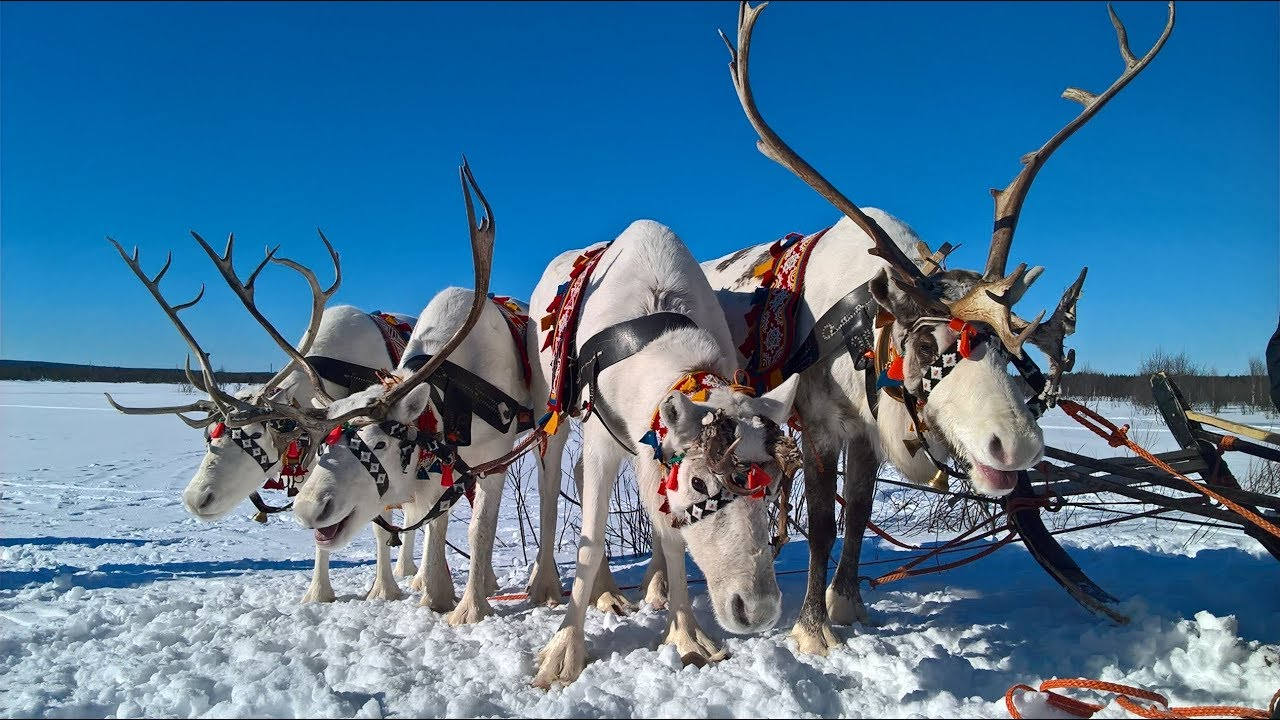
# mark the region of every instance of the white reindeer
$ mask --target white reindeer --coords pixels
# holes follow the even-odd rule
[[[447,501],[459,497],[471,468],[511,453],[517,433],[516,407],[497,408],[508,420],[503,430],[482,421],[471,421],[470,444],[458,448],[445,437],[441,423],[447,410],[434,396],[429,382],[437,372],[450,373],[448,382],[465,384],[481,378],[520,406],[526,404],[529,393],[521,356],[524,346],[516,344],[501,310],[486,297],[494,233],[492,212],[464,162],[462,171],[476,267],[476,290],[449,288],[439,293],[421,313],[400,366],[384,383],[330,404],[327,418],[318,420],[280,403],[275,411],[319,432],[332,425],[310,477],[294,501],[293,513],[299,524],[314,529],[317,547],[331,552],[348,544],[363,524],[379,517],[386,505],[415,501],[421,509],[440,503],[447,519]],[[474,623],[493,613],[486,597],[498,587],[492,567],[492,548],[505,473],[495,470],[477,477],[474,511],[470,527],[471,571],[463,597],[448,617],[451,624]],[[424,448],[461,472],[448,491],[436,479],[418,480],[419,450]],[[484,204],[486,219],[476,227],[468,182]],[[430,582],[421,604],[438,609],[453,597],[451,579],[448,599],[433,595]]]
[[[670,229],[651,221],[636,221],[604,250],[582,296],[573,347],[577,353],[597,334],[663,313],[684,317],[626,358],[601,371],[591,391],[592,412],[583,422],[582,528],[572,593],[564,622],[540,654],[540,666],[533,684],[545,688],[577,678],[585,666],[584,620],[591,593],[605,557],[603,534],[612,484],[626,453],[634,454],[638,485],[670,566],[669,599],[670,620],[664,642],[675,645],[686,662],[702,663],[726,657],[719,645],[702,631],[694,618],[683,569],[685,544],[705,574],[717,622],[732,632],[757,632],[775,625],[782,605],[768,542],[768,520],[764,502],[755,498],[794,462],[795,448],[778,428],[790,413],[795,383],[787,383],[762,398],[750,397],[728,382],[736,369],[728,330],[710,285],[686,247]],[[547,308],[580,252],[560,254],[548,267],[531,297],[531,308]],[[539,355],[542,374],[534,394],[552,388],[554,346]],[[549,473],[556,472],[567,432],[551,435],[545,459]],[[661,428],[658,452],[641,439],[653,428]],[[694,400],[676,387],[686,384],[705,388]],[[575,416],[581,408],[560,407]],[[543,342],[550,330],[540,330]]]
[[[1163,45],[1174,25],[1172,1],[1165,31],[1148,54],[1139,59],[1130,52],[1122,23],[1111,13],[1127,68],[1105,93],[1097,96],[1072,88],[1063,95],[1085,105],[1081,114],[1037,151],[1023,158],[1024,169],[1005,190],[996,193],[995,229],[984,273],[940,269],[947,247],[932,255],[910,228],[881,210],[858,208],[789,148],[760,117],[746,75],[752,28],[765,3],[751,9],[745,1],[740,6],[737,51],[730,43],[732,77],[744,110],[759,135],[761,152],[796,173],[846,215],[812,249],[795,331],[797,340],[816,330],[824,337],[843,337],[854,349],[891,348],[900,357],[905,395],[893,400],[888,389],[878,389],[878,414],[871,405],[860,366],[848,351],[826,356],[799,373],[795,405],[803,427],[805,479],[809,521],[810,561],[807,593],[792,633],[802,651],[823,654],[838,644],[830,625],[868,621],[857,583],[859,547],[870,514],[877,467],[886,459],[917,484],[946,480],[934,458],[954,458],[978,491],[998,497],[1013,491],[1018,472],[1040,460],[1044,438],[1029,404],[1039,410],[1055,401],[1059,376],[1074,363],[1074,351],[1064,354],[1063,338],[1075,328],[1075,307],[1085,275],[1083,270],[1046,323],[1023,321],[1010,310],[1043,269],[1021,266],[1005,275],[1014,228],[1031,181],[1052,152],[1148,64]],[[757,280],[751,270],[769,257],[768,243],[702,264],[712,285],[718,290],[737,348],[747,336],[746,307]],[[833,503],[837,462],[842,449],[846,454],[844,498],[846,539],[832,584],[824,590],[827,562],[834,539]],[[1039,396],[1028,400],[1006,370],[1010,359],[1031,383],[1037,374],[1021,347],[1028,341],[1046,353],[1051,375]],[[848,295],[859,302],[820,328],[817,322]],[[858,325],[855,313],[863,313],[863,330],[874,340],[863,345],[851,330]],[[878,311],[890,314],[891,323],[875,328]],[[911,403],[918,403],[918,421],[910,415]],[[865,297],[850,292],[866,284]]]
[[[292,462],[300,480],[314,461],[314,448],[307,448],[309,437],[279,422],[251,421],[229,431],[220,420],[237,411],[253,413],[263,397],[308,408],[319,396],[313,382],[320,380],[325,398],[343,397],[380,368],[390,368],[396,364],[387,341],[377,323],[384,322],[352,306],[323,307],[341,283],[341,269],[336,252],[321,233],[335,267],[335,283],[322,291],[312,271],[288,259],[275,257],[276,248],[270,251],[247,281],[242,282],[235,273],[231,261],[235,236],[230,237],[221,257],[195,232],[191,233],[214,262],[235,293],[275,340],[287,346],[276,329],[263,317],[254,304],[254,281],[269,260],[292,268],[302,274],[313,290],[313,313],[298,349],[288,346],[294,359],[264,385],[227,396],[207,369],[202,383],[189,376],[193,384],[210,393],[210,399],[174,408],[126,408],[107,398],[115,408],[130,414],[176,413],[192,427],[205,427],[207,452],[183,494],[184,507],[203,523],[219,520],[256,492],[273,473],[280,473],[287,452],[298,453]],[[169,264],[152,280],[139,267],[136,248],[132,258],[112,239],[121,256],[152,293],[185,338],[191,335],[176,313],[199,302],[199,298],[175,309],[160,294],[158,284]],[[332,602],[335,598],[328,576],[328,552],[317,547],[311,584],[300,602]],[[385,545],[379,543],[376,579],[366,598],[400,598],[400,592],[390,574],[390,561]],[[435,523],[426,554],[443,566],[443,523]],[[414,574],[412,536],[402,547],[396,570],[405,575]],[[327,376],[315,370],[316,356],[334,367]],[[209,414],[202,420],[192,420],[181,413],[204,410]],[[419,590],[428,573],[424,571],[414,582]],[[202,358],[203,352],[192,338],[192,349]],[[412,321],[410,317],[392,314],[399,322]]]

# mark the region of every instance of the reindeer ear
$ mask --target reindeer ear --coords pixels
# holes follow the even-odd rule
[[[747,401],[751,413],[758,416],[767,417],[779,426],[784,425],[790,417],[798,385],[799,374],[793,376],[765,395]]]
[[[869,281],[869,287],[873,297],[879,305],[890,313],[905,326],[908,326],[922,315],[922,311],[916,302],[894,284],[888,269],[882,269]]]
[[[667,428],[672,445],[678,449],[683,449],[697,440],[701,431],[701,419],[710,411],[689,399],[685,394],[679,391],[671,391],[659,405],[660,418]]]

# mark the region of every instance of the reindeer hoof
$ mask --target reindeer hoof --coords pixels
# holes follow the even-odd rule
[[[447,616],[447,622],[454,627],[476,623],[493,614],[492,607],[485,603],[468,603],[464,602]]]
[[[396,563],[394,570],[396,576],[401,578],[416,577],[418,569],[415,563],[411,560],[406,562],[402,560]]]
[[[559,630],[538,656],[539,670],[532,683],[533,687],[549,689],[553,683],[566,684],[578,679],[586,664],[586,652],[585,643],[582,633],[571,626]]]
[[[809,654],[817,655],[825,657],[829,654],[830,650],[839,647],[841,643],[834,633],[829,623],[824,623],[816,627],[810,627],[797,623],[790,632],[790,636],[796,641],[799,652]]]
[[[642,589],[644,593],[644,601],[657,611],[667,608],[668,596],[667,581],[665,571],[658,571],[647,577]]]
[[[828,586],[825,597],[829,617],[832,625],[851,625],[856,622],[865,625],[869,625],[869,613],[858,592],[855,589],[854,596],[848,597],[837,593],[832,586]]]
[[[699,628],[695,626],[692,631],[671,629],[664,640],[664,644],[674,645],[681,658],[682,663],[686,666],[692,665],[698,667],[703,667],[709,663],[718,662],[729,657],[728,651],[720,646]]]
[[[396,601],[403,598],[403,594],[398,585],[394,583],[386,584],[375,582],[366,595],[365,601],[376,600]]]
[[[314,603],[331,603],[336,601],[336,596],[331,588],[318,589],[311,587],[299,601],[301,604]]]
[[[595,605],[598,610],[605,613],[611,613],[623,617],[628,616],[635,608],[620,592],[617,594],[609,592],[604,592],[595,600]]]
[[[543,571],[542,564],[537,564],[527,587],[526,592],[529,602],[536,606],[542,605],[553,607],[561,604],[563,595],[559,577],[554,570],[554,565],[550,565],[551,570]]]

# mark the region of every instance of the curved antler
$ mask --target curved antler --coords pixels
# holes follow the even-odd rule
[[[1070,86],[1062,94],[1063,98],[1081,103],[1083,107],[1081,113],[1049,139],[1042,147],[1021,157],[1023,168],[1004,190],[990,190],[995,203],[995,219],[986,267],[982,279],[960,302],[952,304],[952,315],[963,319],[987,321],[994,318],[1003,324],[992,326],[1011,353],[1018,354],[1023,342],[1032,337],[1043,311],[1030,324],[1011,314],[1011,308],[1040,273],[1038,267],[1022,275],[1025,265],[1020,265],[1010,277],[1004,275],[1013,237],[1025,199],[1037,174],[1054,151],[1077,130],[1091,119],[1150,63],[1163,47],[1175,26],[1175,5],[1170,0],[1168,19],[1161,35],[1149,51],[1139,60],[1129,47],[1126,29],[1109,4],[1108,10],[1126,68],[1107,90],[1098,95]],[[1062,362],[1060,339],[1055,351],[1047,351],[1052,362]]]
[[[874,245],[869,252],[886,260],[894,271],[898,285],[928,308],[938,309],[942,307],[932,292],[925,290],[929,285],[925,275],[877,222],[846,197],[782,140],[764,120],[757,108],[749,81],[748,70],[751,38],[757,18],[769,3],[765,2],[753,8],[744,0],[739,5],[737,49],[722,30],[720,35],[729,50],[731,58],[730,67],[731,77],[739,99],[748,119],[758,134],[757,148],[767,157],[791,171],[858,225],[873,241]]]
[[[1056,395],[1061,376],[1065,372],[1069,372],[1074,368],[1075,356],[1074,349],[1064,351],[1064,341],[1066,336],[1075,332],[1077,305],[1087,273],[1086,266],[1081,272],[1075,282],[1065,290],[1061,299],[1050,319],[1036,327],[1026,340],[1041,350],[1048,359],[1049,372],[1046,378],[1051,395]]]
[[[305,354],[313,343],[322,317],[324,306],[340,286],[341,278],[341,269],[338,255],[322,232],[318,231],[335,267],[335,281],[328,289],[322,290],[314,272],[298,263],[288,259],[274,257],[280,245],[268,250],[263,260],[258,264],[245,282],[241,281],[235,271],[232,260],[234,234],[229,234],[224,252],[221,256],[195,231],[189,232],[214,263],[229,286],[249,312],[292,360],[266,384],[261,393],[265,397],[269,391],[285,378],[293,367],[302,367],[315,387],[317,395],[324,403],[333,403],[333,398],[326,393],[319,375],[305,358]],[[264,316],[256,306],[254,282],[269,261],[290,268],[302,275],[312,290],[312,312],[301,350],[294,348]]]
[[[242,410],[252,407],[219,389],[208,359],[208,354],[204,352],[178,315],[182,311],[195,305],[202,299],[205,289],[203,284],[195,297],[190,301],[173,306],[165,299],[158,286],[160,282],[171,266],[172,252],[168,253],[165,263],[154,277],[149,277],[140,267],[138,249],[135,245],[132,255],[127,254],[119,242],[108,236],[107,240],[115,247],[124,261],[149,291],[198,358],[204,377],[203,389],[209,394],[215,410],[225,417],[231,414],[230,406]],[[133,414],[149,414],[146,408],[128,408],[119,405],[108,395],[110,403],[119,410]],[[190,407],[180,411],[167,408],[155,408],[162,412],[182,412],[205,408]],[[187,374],[193,385],[198,387],[190,371],[188,355],[187,362]],[[191,420],[184,417],[184,421],[191,425]]]
[[[267,417],[286,417],[294,420],[314,433],[322,433],[329,428],[357,418],[367,418],[378,421],[386,417],[392,407],[416,387],[429,378],[461,343],[477,322],[487,301],[495,234],[494,213],[478,185],[464,156],[459,169],[467,212],[475,275],[475,285],[472,304],[465,320],[445,345],[424,365],[394,387],[365,406],[352,409],[330,418],[320,419],[284,404],[268,400],[271,410]],[[473,190],[483,206],[485,216],[477,223],[471,195]]]

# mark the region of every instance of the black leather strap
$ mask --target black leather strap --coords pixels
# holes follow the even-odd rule
[[[605,403],[597,385],[599,374],[608,367],[635,354],[667,332],[683,328],[696,327],[696,323],[686,315],[672,312],[661,312],[635,318],[610,327],[594,335],[582,344],[577,355],[578,376],[575,380],[575,397],[571,407],[577,404],[584,386],[589,386],[591,391],[591,402],[589,412],[594,412],[617,444],[629,453],[636,454],[630,444],[622,440],[615,429],[621,425]]]
[[[851,354],[858,369],[863,369],[867,361],[862,355],[874,346],[873,322],[878,307],[871,294],[868,283],[859,286],[843,297],[822,315],[803,343],[795,349],[782,368],[782,375],[784,379],[802,371],[842,349],[846,349]]]
[[[455,435],[467,441],[458,445],[469,445],[470,421],[473,414],[491,426],[504,433],[509,431],[514,420],[518,433],[530,429],[534,426],[533,410],[523,406],[497,387],[460,365],[445,360],[426,382],[433,387],[433,398],[437,403],[443,417],[446,435]],[[414,371],[420,368],[433,356],[424,354],[402,361],[401,366]]]
[[[379,382],[376,369],[325,356],[312,355],[305,358],[323,380],[329,381],[354,393],[365,389]]]

